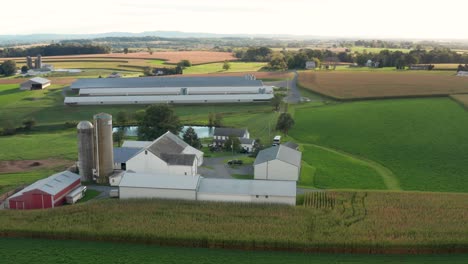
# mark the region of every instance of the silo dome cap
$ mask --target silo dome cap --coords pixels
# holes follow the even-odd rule
[[[77,129],[90,129],[94,128],[93,124],[91,122],[87,121],[82,121],[77,125]]]

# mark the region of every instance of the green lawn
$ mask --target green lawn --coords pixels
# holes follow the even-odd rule
[[[256,62],[230,62],[231,68],[227,71],[223,69],[223,63],[211,63],[191,66],[184,69],[184,74],[204,74],[211,73],[234,72],[246,72],[259,71],[262,67],[266,66],[266,63]]]
[[[299,185],[327,189],[387,189],[380,175],[372,168],[366,164],[355,159],[334,153],[312,145],[304,146],[303,160],[308,164],[302,170]]]
[[[282,252],[264,252],[194,248],[163,247],[150,245],[139,245],[83,241],[69,241],[34,239],[17,238],[0,238],[0,252],[2,256],[2,264],[29,264],[33,258],[34,262],[45,263],[97,263],[134,263],[138,264],[151,263],[203,263],[208,264],[215,263],[236,264],[247,263],[270,264],[295,263],[299,264],[322,263],[384,263],[388,264],[395,263],[429,263],[451,263],[455,264],[467,262],[468,255],[464,254],[454,255],[379,255],[345,254],[309,254]]]
[[[295,110],[295,127],[291,130],[290,135],[301,143],[310,143],[329,147],[356,155],[383,165],[395,174],[402,189],[409,190],[455,192],[468,192],[468,182],[464,179],[468,172],[468,113],[456,103],[447,98],[436,99],[415,99],[372,101],[348,103],[318,107],[300,107]],[[335,174],[330,178],[326,179],[322,177],[321,183],[329,188],[342,188],[350,183],[347,179],[357,179],[363,175],[347,168],[340,168],[347,171],[354,176],[340,179],[340,175]],[[332,158],[325,160],[323,156],[315,161],[307,162],[312,166],[326,168],[332,170],[343,165],[341,161]],[[377,188],[382,185],[373,177],[369,177],[367,183],[358,183],[369,187],[373,186]],[[305,158],[315,154],[309,148],[304,153]]]

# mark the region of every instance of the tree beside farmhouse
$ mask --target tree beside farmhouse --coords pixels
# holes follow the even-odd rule
[[[182,126],[178,117],[170,107],[166,105],[152,105],[147,108],[144,113],[138,121],[139,125],[138,134],[138,140],[151,141],[161,136],[168,131],[169,131],[177,135],[182,129]]]

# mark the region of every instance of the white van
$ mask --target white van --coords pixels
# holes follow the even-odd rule
[[[281,137],[280,135],[276,135],[273,140],[273,142],[272,146],[278,146],[281,142]]]

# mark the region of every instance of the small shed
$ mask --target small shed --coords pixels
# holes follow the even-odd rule
[[[51,81],[47,79],[39,77],[35,77],[21,84],[20,89],[21,90],[41,90],[51,85]]]
[[[260,180],[274,180],[297,181],[299,178],[301,166],[301,161],[302,153],[299,151],[283,145],[279,145],[265,149],[259,152],[254,163],[254,178]]]
[[[36,209],[53,208],[62,205],[66,200],[66,195],[81,185],[80,180],[80,176],[69,171],[64,171],[38,181],[28,186],[19,192],[11,196],[7,200],[7,204],[10,209]]]
[[[255,141],[254,139],[246,138],[240,138],[239,141],[240,139],[241,148],[247,150],[245,151],[249,152],[249,153],[253,151],[254,147]]]
[[[190,200],[196,200],[196,192],[200,180],[200,176],[190,176],[190,177],[178,175],[167,175],[159,174],[139,173],[125,172],[119,184],[119,195],[120,199],[141,198],[177,199]]]
[[[205,201],[235,202],[254,203],[282,204],[295,205],[296,201],[296,181],[282,181],[260,180],[221,179],[207,178],[201,178],[199,189],[196,200]]]

